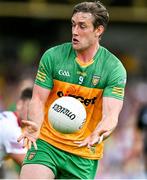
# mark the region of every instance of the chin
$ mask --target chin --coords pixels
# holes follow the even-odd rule
[[[74,50],[79,51],[81,51],[83,49],[77,45],[72,44]]]

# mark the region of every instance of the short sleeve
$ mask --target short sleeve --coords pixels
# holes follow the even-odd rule
[[[123,100],[124,99],[125,85],[126,87],[127,74],[125,69],[121,62],[118,62],[113,69],[112,67],[111,70],[109,74],[107,84],[104,90],[103,96],[108,97],[113,97],[117,99]]]
[[[35,85],[36,84],[40,86],[48,89],[52,89],[53,85],[52,69],[51,64],[52,59],[50,53],[49,49],[48,51],[45,52],[42,57],[40,61],[36,77],[35,81]]]

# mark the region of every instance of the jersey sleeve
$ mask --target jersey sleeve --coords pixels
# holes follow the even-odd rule
[[[36,84],[44,88],[51,89],[52,89],[53,85],[52,69],[51,64],[52,59],[50,53],[49,49],[48,51],[45,52],[42,57],[40,61],[36,77],[35,81],[35,85]]]
[[[108,97],[113,97],[117,99],[123,100],[124,98],[124,94],[126,83],[127,75],[126,71],[124,67],[121,63],[117,63],[115,67],[113,68],[111,68],[111,72],[109,74],[107,84],[105,89],[104,90],[103,96]]]

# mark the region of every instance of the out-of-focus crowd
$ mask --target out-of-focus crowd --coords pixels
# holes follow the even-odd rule
[[[4,77],[0,77],[0,111],[6,110],[11,109],[9,110],[14,110],[14,106],[13,106],[18,99],[18,98],[22,91],[23,90],[28,87],[33,87],[33,81],[34,77],[32,73],[32,75],[28,74],[22,74],[22,76],[20,75],[18,75],[19,77],[17,81],[13,82],[14,81],[7,83],[6,80],[5,81]]]

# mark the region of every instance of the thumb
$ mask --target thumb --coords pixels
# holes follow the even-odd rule
[[[22,124],[26,125],[24,126],[29,126],[31,128],[35,131],[39,130],[38,129],[38,127],[36,123],[32,121],[24,120],[22,120]]]

